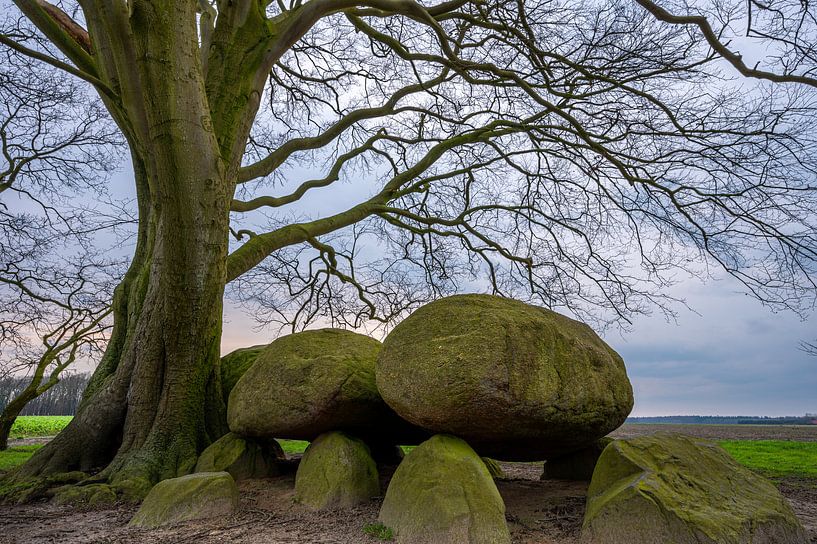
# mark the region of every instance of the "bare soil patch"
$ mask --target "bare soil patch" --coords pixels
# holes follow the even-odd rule
[[[632,438],[651,434],[661,431],[677,432],[706,439],[717,440],[787,440],[807,442],[817,442],[817,425],[790,426],[786,425],[703,425],[681,424],[625,424],[609,435],[614,438]]]
[[[240,482],[241,498],[240,512],[230,518],[187,523],[159,530],[128,529],[127,523],[137,509],[129,505],[119,505],[109,508],[87,508],[55,505],[44,503],[0,508],[0,544],[60,543],[120,543],[124,544],[189,543],[203,544],[218,543],[274,544],[294,543],[309,544],[318,543],[353,544],[381,542],[363,533],[363,526],[376,521],[382,498],[377,498],[363,506],[344,511],[314,512],[293,502],[294,474],[275,478]],[[504,468],[514,477],[498,481],[498,487],[506,503],[508,519],[514,542],[529,544],[576,544],[583,513],[586,484],[560,481],[538,481],[542,468],[537,464],[504,464]],[[391,474],[384,474],[385,481]]]

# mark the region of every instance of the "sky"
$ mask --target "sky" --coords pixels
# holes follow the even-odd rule
[[[658,311],[653,316],[636,317],[626,333],[614,327],[599,333],[624,358],[635,393],[634,416],[676,415],[757,415],[778,416],[817,413],[817,358],[800,350],[800,341],[817,341],[817,314],[804,321],[792,313],[773,313],[755,299],[744,294],[735,279],[723,278],[702,283],[698,278],[680,280],[668,294],[686,301],[692,310],[676,305],[677,320],[667,322]],[[224,354],[238,348],[271,342],[277,332],[273,330],[256,331],[254,319],[226,301],[222,350]],[[312,192],[295,212],[310,215],[327,215],[352,205],[361,199],[361,180],[352,180]],[[291,175],[294,185],[313,173],[302,171]],[[274,194],[286,194],[286,187],[275,187]]]
[[[810,356],[799,349],[799,341],[817,338],[817,316],[805,321],[790,313],[772,313],[755,300],[740,293],[733,281],[723,280],[704,283],[691,278],[675,287],[674,294],[684,297],[695,312],[679,308],[677,321],[669,322],[658,316],[636,318],[629,332],[612,329],[601,335],[623,357],[634,389],[635,403],[632,416],[681,415],[755,415],[778,416],[817,413],[817,357]],[[268,343],[276,334],[269,330],[256,331],[252,318],[228,303],[225,312],[222,352],[227,353],[240,347]]]
[[[667,321],[657,312],[652,317],[637,317],[626,333],[614,328],[602,332],[602,336],[624,358],[635,393],[634,416],[675,415],[801,415],[807,412],[817,413],[817,357],[810,356],[799,349],[799,342],[817,340],[817,315],[804,321],[790,313],[774,313],[740,291],[734,280],[724,278],[703,284],[697,279],[689,278],[679,282],[670,294],[686,300],[693,311],[677,306],[677,321]],[[272,330],[257,330],[253,318],[226,300],[222,347],[222,354],[237,348],[271,342],[277,333]],[[323,215],[358,202],[361,188],[342,183],[324,191],[312,193],[302,212],[311,215]],[[131,170],[127,163],[111,181],[111,190],[119,199],[132,196]],[[305,179],[309,173],[301,171],[292,179]]]

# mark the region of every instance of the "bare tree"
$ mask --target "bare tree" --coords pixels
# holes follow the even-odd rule
[[[93,209],[83,199],[89,193],[103,199],[107,175],[116,164],[115,149],[120,139],[118,133],[99,104],[72,76],[31,64],[14,51],[4,50],[0,78],[0,142],[2,149],[0,165],[0,373],[26,378],[28,384],[4,404],[0,416],[0,449],[6,449],[10,430],[25,405],[57,384],[65,371],[79,359],[89,365],[99,357],[110,323],[110,297],[120,261],[96,255],[97,235],[122,223],[128,216],[117,213],[110,217],[108,207]]]
[[[218,354],[224,286],[233,281],[244,300],[264,300],[270,319],[300,327],[318,318],[357,324],[366,319],[389,320],[417,303],[481,279],[494,291],[591,316],[606,308],[620,318],[666,303],[665,287],[679,269],[706,275],[713,265],[738,278],[752,294],[769,304],[802,311],[816,293],[815,82],[805,62],[788,61],[778,74],[744,62],[727,41],[741,16],[737,4],[702,14],[683,4],[662,7],[646,0],[605,2],[462,0],[420,2],[413,0],[170,1],[161,3],[85,0],[54,5],[43,0],[15,0],[21,14],[40,31],[41,40],[29,40],[7,31],[0,40],[7,47],[92,85],[129,145],[140,214],[135,257],[113,299],[114,327],[108,347],[77,416],[64,431],[11,477],[17,481],[70,470],[94,470],[128,496],[141,496],[156,480],[190,472],[201,449],[224,430],[223,404],[218,393]],[[323,215],[287,211],[323,192],[332,192],[334,208]],[[786,55],[806,57],[794,46]]]

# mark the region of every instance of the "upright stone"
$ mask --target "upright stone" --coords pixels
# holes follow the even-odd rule
[[[199,457],[196,467],[194,472],[216,472],[225,471],[231,474],[236,481],[251,478],[262,478],[279,474],[277,463],[285,459],[285,455],[279,444],[273,440],[258,441],[241,437],[233,433],[228,433],[205,449]]]
[[[385,340],[377,365],[377,387],[386,402],[404,419],[432,432],[453,434],[464,439],[481,455],[502,460],[532,461],[541,460],[586,447],[622,424],[633,406],[632,390],[622,360],[589,326],[551,311],[514,300],[488,295],[458,295],[435,301],[419,309],[395,327]]]
[[[410,452],[399,466],[390,482],[379,516],[380,522],[393,529],[399,544],[509,544],[510,537],[505,518],[504,503],[484,462],[465,441],[449,435],[436,435]]]
[[[629,544],[636,543],[689,544],[808,544],[806,534],[784,498],[773,484],[740,465],[715,443],[669,432],[649,436],[615,441],[605,449],[598,461],[588,492],[587,506],[582,532],[582,543],[587,544]]]
[[[237,510],[239,502],[239,493],[234,480],[227,471],[213,473],[196,473],[177,478],[164,480],[155,485],[146,496],[140,508],[128,525],[135,527],[152,528],[193,520],[229,516]]]
[[[379,478],[377,468],[368,448],[364,442],[340,432],[330,432],[320,436],[309,445],[298,467],[295,484],[295,497],[297,501],[314,509],[347,508],[366,502],[380,494]]]

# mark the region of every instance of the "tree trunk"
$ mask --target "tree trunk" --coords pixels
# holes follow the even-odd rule
[[[220,392],[219,356],[228,241],[229,204],[235,184],[228,176],[207,112],[207,102],[202,79],[197,71],[198,55],[188,54],[172,40],[190,41],[184,45],[193,53],[196,49],[195,34],[187,36],[173,28],[161,31],[164,42],[136,44],[151,50],[137,51],[140,60],[138,76],[143,89],[128,106],[130,116],[138,118],[143,134],[136,133],[131,144],[140,215],[136,254],[129,270],[114,296],[115,324],[109,346],[73,421],[57,437],[17,471],[16,480],[78,470],[86,472],[103,469],[97,476],[119,487],[128,497],[139,498],[158,480],[185,474],[193,470],[199,452],[226,431],[223,401]],[[171,23],[160,18],[144,22],[155,27]]]
[[[192,189],[184,183],[177,183],[173,202],[150,210],[147,230],[141,233],[134,262],[115,294],[115,326],[105,356],[90,382],[79,411],[69,426],[18,471],[17,477],[45,476],[75,470],[93,472],[106,467],[100,476],[123,488],[127,495],[138,497],[160,479],[186,474],[193,469],[199,452],[226,431],[223,400],[220,394],[219,356],[227,242],[227,216],[226,191],[216,194]]]
[[[240,86],[209,101],[200,56],[195,3],[135,3],[130,8],[101,1],[85,13],[101,75],[117,92],[122,101],[103,99],[128,140],[131,151],[139,206],[139,228],[135,258],[114,297],[114,328],[106,353],[90,382],[76,416],[64,430],[11,476],[20,485],[71,471],[96,472],[95,479],[108,481],[130,498],[139,498],[157,481],[191,472],[199,452],[226,431],[225,409],[220,384],[219,357],[229,229],[229,207],[250,123],[234,123],[234,109],[246,110],[240,102],[257,101],[259,94]],[[266,49],[251,41],[250,46],[262,58]],[[240,66],[232,66],[223,72],[233,77]],[[236,21],[242,31],[250,24],[243,19]],[[253,20],[264,21],[260,10]],[[263,88],[263,76],[255,85]]]

